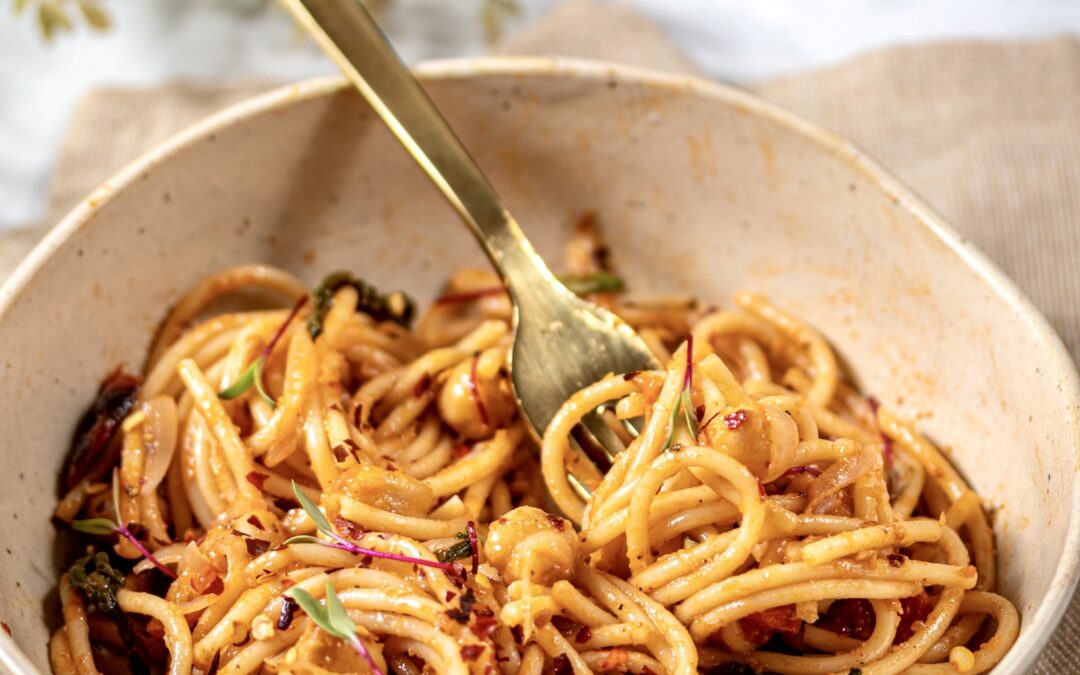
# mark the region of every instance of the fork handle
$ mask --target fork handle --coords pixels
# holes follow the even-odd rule
[[[358,0],[281,0],[296,19],[334,61],[423,169],[475,235],[511,291],[527,289],[538,276],[552,278],[551,273],[525,237],[489,182],[412,74],[397,55],[372,18]]]

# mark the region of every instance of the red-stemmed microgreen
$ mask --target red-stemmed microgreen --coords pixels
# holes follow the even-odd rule
[[[77,531],[96,536],[108,536],[116,534],[128,540],[139,552],[146,559],[165,575],[173,579],[177,578],[176,573],[155,558],[150,552],[127,526],[106,518],[92,518],[88,519],[74,520],[69,524]],[[120,519],[119,496],[119,479],[114,469],[113,486],[113,496],[114,508],[118,520]]]
[[[278,328],[262,352],[240,376],[232,385],[218,393],[219,398],[226,400],[233,400],[244,394],[254,386],[257,392],[264,401],[273,408],[277,406],[273,398],[269,396],[265,389],[262,379],[262,371],[274,348],[284,334],[287,328],[308,300],[308,296],[303,296],[295,304],[283,323]]]
[[[699,425],[696,413],[694,409],[691,395],[693,382],[693,335],[689,334],[686,340],[686,364],[683,376],[681,391],[672,409],[672,414],[669,426],[669,434],[664,447],[668,449],[672,447],[681,413],[682,420],[691,438],[696,439],[699,432]]]
[[[294,493],[305,513],[311,518],[319,532],[327,536],[332,541],[326,541],[310,535],[297,535],[286,540],[283,544],[311,543],[339,549],[357,555],[362,555],[440,569],[454,576],[460,576],[461,566],[450,563],[385,552],[356,545],[335,531],[329,521],[314,502],[302,491],[294,480],[292,484]]]
[[[325,605],[317,600],[308,592],[300,588],[295,588],[290,591],[292,597],[309,616],[323,631],[348,643],[368,664],[374,675],[383,675],[370,653],[357,634],[357,626],[348,614],[336,593],[331,582],[327,580],[325,590],[326,594]]]
[[[466,524],[467,537],[471,550],[472,563],[471,570],[474,575],[478,573],[479,557],[479,545],[478,538],[474,522],[470,520]]]

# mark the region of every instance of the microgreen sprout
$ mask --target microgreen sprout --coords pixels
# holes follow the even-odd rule
[[[219,398],[226,400],[233,400],[244,394],[254,386],[257,392],[264,401],[273,408],[277,406],[273,398],[268,395],[262,381],[262,371],[274,348],[284,334],[288,326],[308,300],[307,296],[302,296],[295,304],[283,323],[279,327],[263,351],[240,376],[232,385],[218,393]]]
[[[336,593],[331,582],[327,580],[325,589],[326,593],[325,605],[314,598],[311,594],[300,588],[295,588],[290,591],[292,597],[317,625],[325,632],[349,643],[358,654],[365,659],[374,674],[383,675],[370,653],[357,634],[357,626],[348,614]]]
[[[471,549],[472,565],[471,570],[474,575],[478,573],[479,557],[479,547],[478,538],[474,522],[470,520],[466,524],[466,528],[468,537],[468,541]]]
[[[146,559],[165,575],[173,579],[177,578],[176,573],[156,559],[128,527],[107,518],[92,518],[88,519],[75,520],[70,523],[72,528],[83,533],[99,536],[108,536],[116,534],[128,540],[139,552]],[[119,479],[114,469],[113,492],[114,509],[118,519],[120,518],[119,497]]]
[[[434,552],[437,558],[441,562],[450,562],[471,556],[473,553],[472,545],[467,536],[462,533],[458,533],[459,541],[446,548],[440,549]]]
[[[292,485],[294,493],[302,508],[315,524],[318,530],[333,541],[329,542],[310,535],[300,535],[289,538],[283,543],[286,545],[300,543],[312,543],[334,548],[358,555],[362,555],[441,569],[457,577],[460,567],[451,563],[436,561],[380,551],[359,546],[350,541],[335,531],[326,517],[317,506],[299,487],[297,483],[293,480]]]
[[[669,427],[669,434],[665,445],[665,449],[671,448],[673,443],[680,416],[691,438],[696,439],[699,432],[698,419],[692,403],[693,365],[693,335],[689,334],[686,341],[686,364],[684,372],[681,391],[672,409],[672,414]]]

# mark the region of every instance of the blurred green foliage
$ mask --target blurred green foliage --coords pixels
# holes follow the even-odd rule
[[[78,24],[83,24],[96,31],[106,31],[111,25],[110,15],[99,0],[14,0],[15,15],[32,14],[42,37],[48,42],[61,32],[71,32]],[[516,0],[482,0],[479,19],[486,40],[491,44],[501,37],[503,20],[521,11]],[[262,10],[271,3],[267,0],[216,0],[217,4],[235,11],[254,14]],[[396,0],[361,0],[376,17]]]

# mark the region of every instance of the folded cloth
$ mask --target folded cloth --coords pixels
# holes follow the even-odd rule
[[[750,90],[854,140],[916,190],[958,230],[1004,269],[1045,313],[1076,359],[1080,354],[1080,170],[1080,42],[1060,39],[1003,43],[967,42],[888,48],[825,69],[745,85]],[[237,84],[176,83],[150,89],[95,91],[83,99],[73,115],[53,180],[46,224],[0,233],[0,279],[4,278],[51,224],[101,181],[131,159],[193,121],[273,85],[262,81]],[[677,72],[696,72],[693,66],[656,25],[626,5],[571,0],[495,49],[505,54],[542,54],[604,59]],[[1034,671],[1040,675],[1074,671],[1080,643],[1080,602],[1076,598]]]

